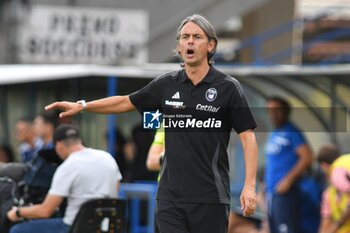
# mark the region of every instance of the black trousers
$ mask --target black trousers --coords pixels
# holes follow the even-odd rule
[[[198,203],[176,202],[169,201],[163,200],[157,200],[157,207],[156,216],[159,229],[161,233],[227,233],[228,223],[229,209],[230,209],[228,204],[212,204]]]

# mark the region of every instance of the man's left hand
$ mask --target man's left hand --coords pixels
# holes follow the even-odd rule
[[[255,213],[256,209],[257,202],[256,199],[256,195],[255,186],[251,186],[245,185],[243,188],[240,198],[242,211],[243,211],[243,216],[249,216]]]
[[[21,220],[16,214],[16,209],[17,211],[18,207],[14,206],[11,208],[12,209],[8,211],[7,214],[8,219],[12,221],[13,222],[17,222]]]
[[[277,184],[276,191],[279,194],[283,194],[287,193],[290,189],[293,183],[290,179],[285,178],[283,179]]]

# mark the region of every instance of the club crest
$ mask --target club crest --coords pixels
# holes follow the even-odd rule
[[[206,91],[205,96],[207,100],[207,101],[211,102],[215,100],[217,96],[217,90],[214,88],[210,88]]]

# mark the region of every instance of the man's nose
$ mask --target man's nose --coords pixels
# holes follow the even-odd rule
[[[193,44],[194,39],[193,36],[190,36],[188,40],[188,44]]]

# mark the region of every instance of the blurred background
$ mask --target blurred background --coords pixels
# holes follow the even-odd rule
[[[141,1],[135,0],[0,0],[0,97],[0,142],[11,146],[18,161],[18,141],[15,134],[16,121],[23,116],[33,117],[43,111],[45,105],[58,100],[76,101],[82,99],[87,101],[111,95],[132,93],[145,85],[155,77],[165,72],[180,68],[179,61],[175,58],[173,50],[176,46],[175,34],[179,24],[186,16],[196,13],[205,16],[213,25],[219,37],[218,51],[215,56],[215,66],[238,79],[242,84],[259,125],[257,132],[261,167],[265,164],[264,147],[267,136],[272,127],[264,108],[266,98],[272,95],[280,95],[287,99],[293,106],[292,121],[302,129],[315,154],[323,144],[332,142],[338,145],[343,154],[350,151],[349,121],[350,89],[350,0],[145,0]],[[118,153],[130,154],[130,148],[119,149],[129,142],[135,142],[136,134],[142,117],[136,112],[113,116],[85,113],[66,120],[77,125],[81,131],[86,144],[92,147],[107,150],[118,157]],[[234,133],[230,142],[232,188],[238,192],[243,183],[242,152]],[[156,175],[143,173],[134,177],[129,174],[127,181],[155,179]],[[140,154],[145,156],[138,164],[136,170],[144,169],[147,148]],[[141,144],[149,139],[141,139]]]
[[[325,140],[339,141],[344,152],[350,149],[348,144],[343,142],[348,138],[344,132],[332,133],[345,130],[331,130],[335,125],[331,107],[349,107],[348,65],[350,46],[350,1],[338,0],[305,0],[287,1],[275,0],[215,1],[211,0],[173,1],[161,0],[135,1],[131,0],[111,1],[83,1],[73,0],[67,1],[1,0],[0,5],[0,52],[1,71],[0,76],[0,141],[15,143],[13,129],[16,119],[22,116],[33,116],[42,111],[45,105],[56,100],[74,100],[83,99],[90,100],[108,95],[108,91],[120,94],[128,94],[142,87],[157,75],[177,67],[178,62],[174,55],[176,29],[182,19],[191,14],[198,13],[207,17],[214,26],[219,37],[219,47],[215,58],[216,64],[224,66],[226,71],[240,80],[244,86],[251,106],[256,107],[264,107],[264,97],[276,94],[284,95],[295,107],[316,108],[311,111],[310,122],[318,122],[321,126],[308,131],[322,131],[313,136],[318,138],[313,144],[315,148]],[[106,149],[106,141],[103,136],[107,129],[107,117],[95,114],[84,114],[72,119],[81,125],[88,144]],[[137,112],[119,115],[116,120],[122,131],[130,137],[131,128],[141,120]],[[109,84],[111,76],[118,79],[111,89]],[[85,66],[77,66],[72,64],[85,64]],[[146,65],[150,63],[159,63],[156,65]],[[176,65],[166,65],[172,62]],[[304,117],[298,120],[305,121]]]

